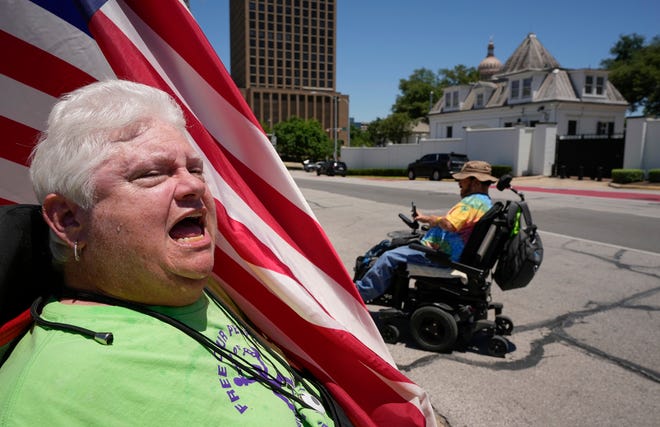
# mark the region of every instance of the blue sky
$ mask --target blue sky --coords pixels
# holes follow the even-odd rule
[[[388,116],[399,92],[399,80],[408,78],[416,69],[426,68],[435,72],[461,64],[476,67],[486,55],[488,43],[492,36],[495,46],[495,56],[504,62],[531,31],[564,68],[598,68],[602,59],[611,57],[609,51],[621,35],[635,33],[645,36],[648,42],[654,35],[660,35],[660,0],[556,0],[552,2],[509,0],[491,1],[389,0],[337,0],[337,90],[350,96],[350,116],[357,121],[365,122]],[[229,0],[191,0],[191,10],[225,66],[230,69],[229,30]]]

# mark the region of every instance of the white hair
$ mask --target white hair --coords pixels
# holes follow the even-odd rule
[[[90,84],[65,95],[55,104],[49,115],[47,125],[31,155],[30,176],[37,199],[41,204],[50,192],[60,194],[88,210],[95,204],[95,189],[94,174],[97,167],[109,158],[113,151],[113,143],[130,140],[154,120],[160,120],[177,128],[190,141],[182,111],[173,98],[163,91],[143,84],[122,80],[108,80]],[[64,263],[69,256],[71,250],[51,232],[51,249],[56,260]]]
[[[181,109],[169,95],[158,89],[138,83],[121,80],[109,80],[90,84],[65,95],[54,105],[49,116],[46,128],[32,153],[30,175],[38,201],[42,202],[49,193],[59,193],[85,208],[90,208],[94,202],[94,170],[110,156],[111,143],[130,139],[136,135],[125,135],[138,125],[156,119],[166,122],[181,130],[186,137],[185,122]]]

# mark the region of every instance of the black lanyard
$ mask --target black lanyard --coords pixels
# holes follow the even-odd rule
[[[290,385],[284,380],[285,376],[278,371],[277,364],[270,360],[278,375],[277,378],[265,371],[255,369],[246,359],[219,345],[205,335],[178,320],[153,310],[143,305],[96,294],[69,290],[65,290],[64,296],[82,300],[123,307],[152,317],[178,329],[200,344],[216,358],[219,362],[223,362],[221,356],[227,359],[237,368],[243,372],[249,374],[249,378],[254,380],[274,392],[279,393],[305,407],[314,410],[318,409],[298,396],[295,390],[296,384],[306,385],[302,375],[297,372],[255,332],[253,328],[238,316],[233,314],[229,308],[211,292],[207,292],[208,296],[224,314],[249,333],[245,334],[246,340],[257,347],[257,343],[274,359],[282,366],[284,366],[294,383]],[[98,332],[73,325],[49,321],[40,316],[40,312],[43,307],[43,298],[39,297],[33,304],[31,308],[31,315],[37,325],[47,328],[68,331],[93,339],[103,345],[111,345],[114,337],[112,332]],[[317,385],[321,391],[322,386],[318,382],[306,380]],[[320,404],[322,396],[313,396]]]

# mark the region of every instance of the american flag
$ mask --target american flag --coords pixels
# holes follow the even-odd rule
[[[183,107],[192,135],[212,174],[208,181],[216,200],[220,237],[217,242],[215,278],[239,306],[268,337],[276,342],[291,360],[309,369],[331,392],[357,426],[434,426],[436,421],[426,392],[399,372],[339,258],[302,195],[214,51],[183,2],[175,0],[1,0],[0,5],[0,45],[2,53],[0,84],[0,204],[36,203],[28,176],[28,157],[53,103],[60,95],[97,80],[119,78],[149,84],[170,93]]]

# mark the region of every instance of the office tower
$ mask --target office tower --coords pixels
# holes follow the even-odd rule
[[[349,96],[336,92],[336,0],[230,0],[230,28],[231,74],[234,81],[261,123],[270,127],[293,116],[305,119],[317,118],[332,140],[336,128],[338,133],[336,137],[341,143],[350,144],[348,128]]]

